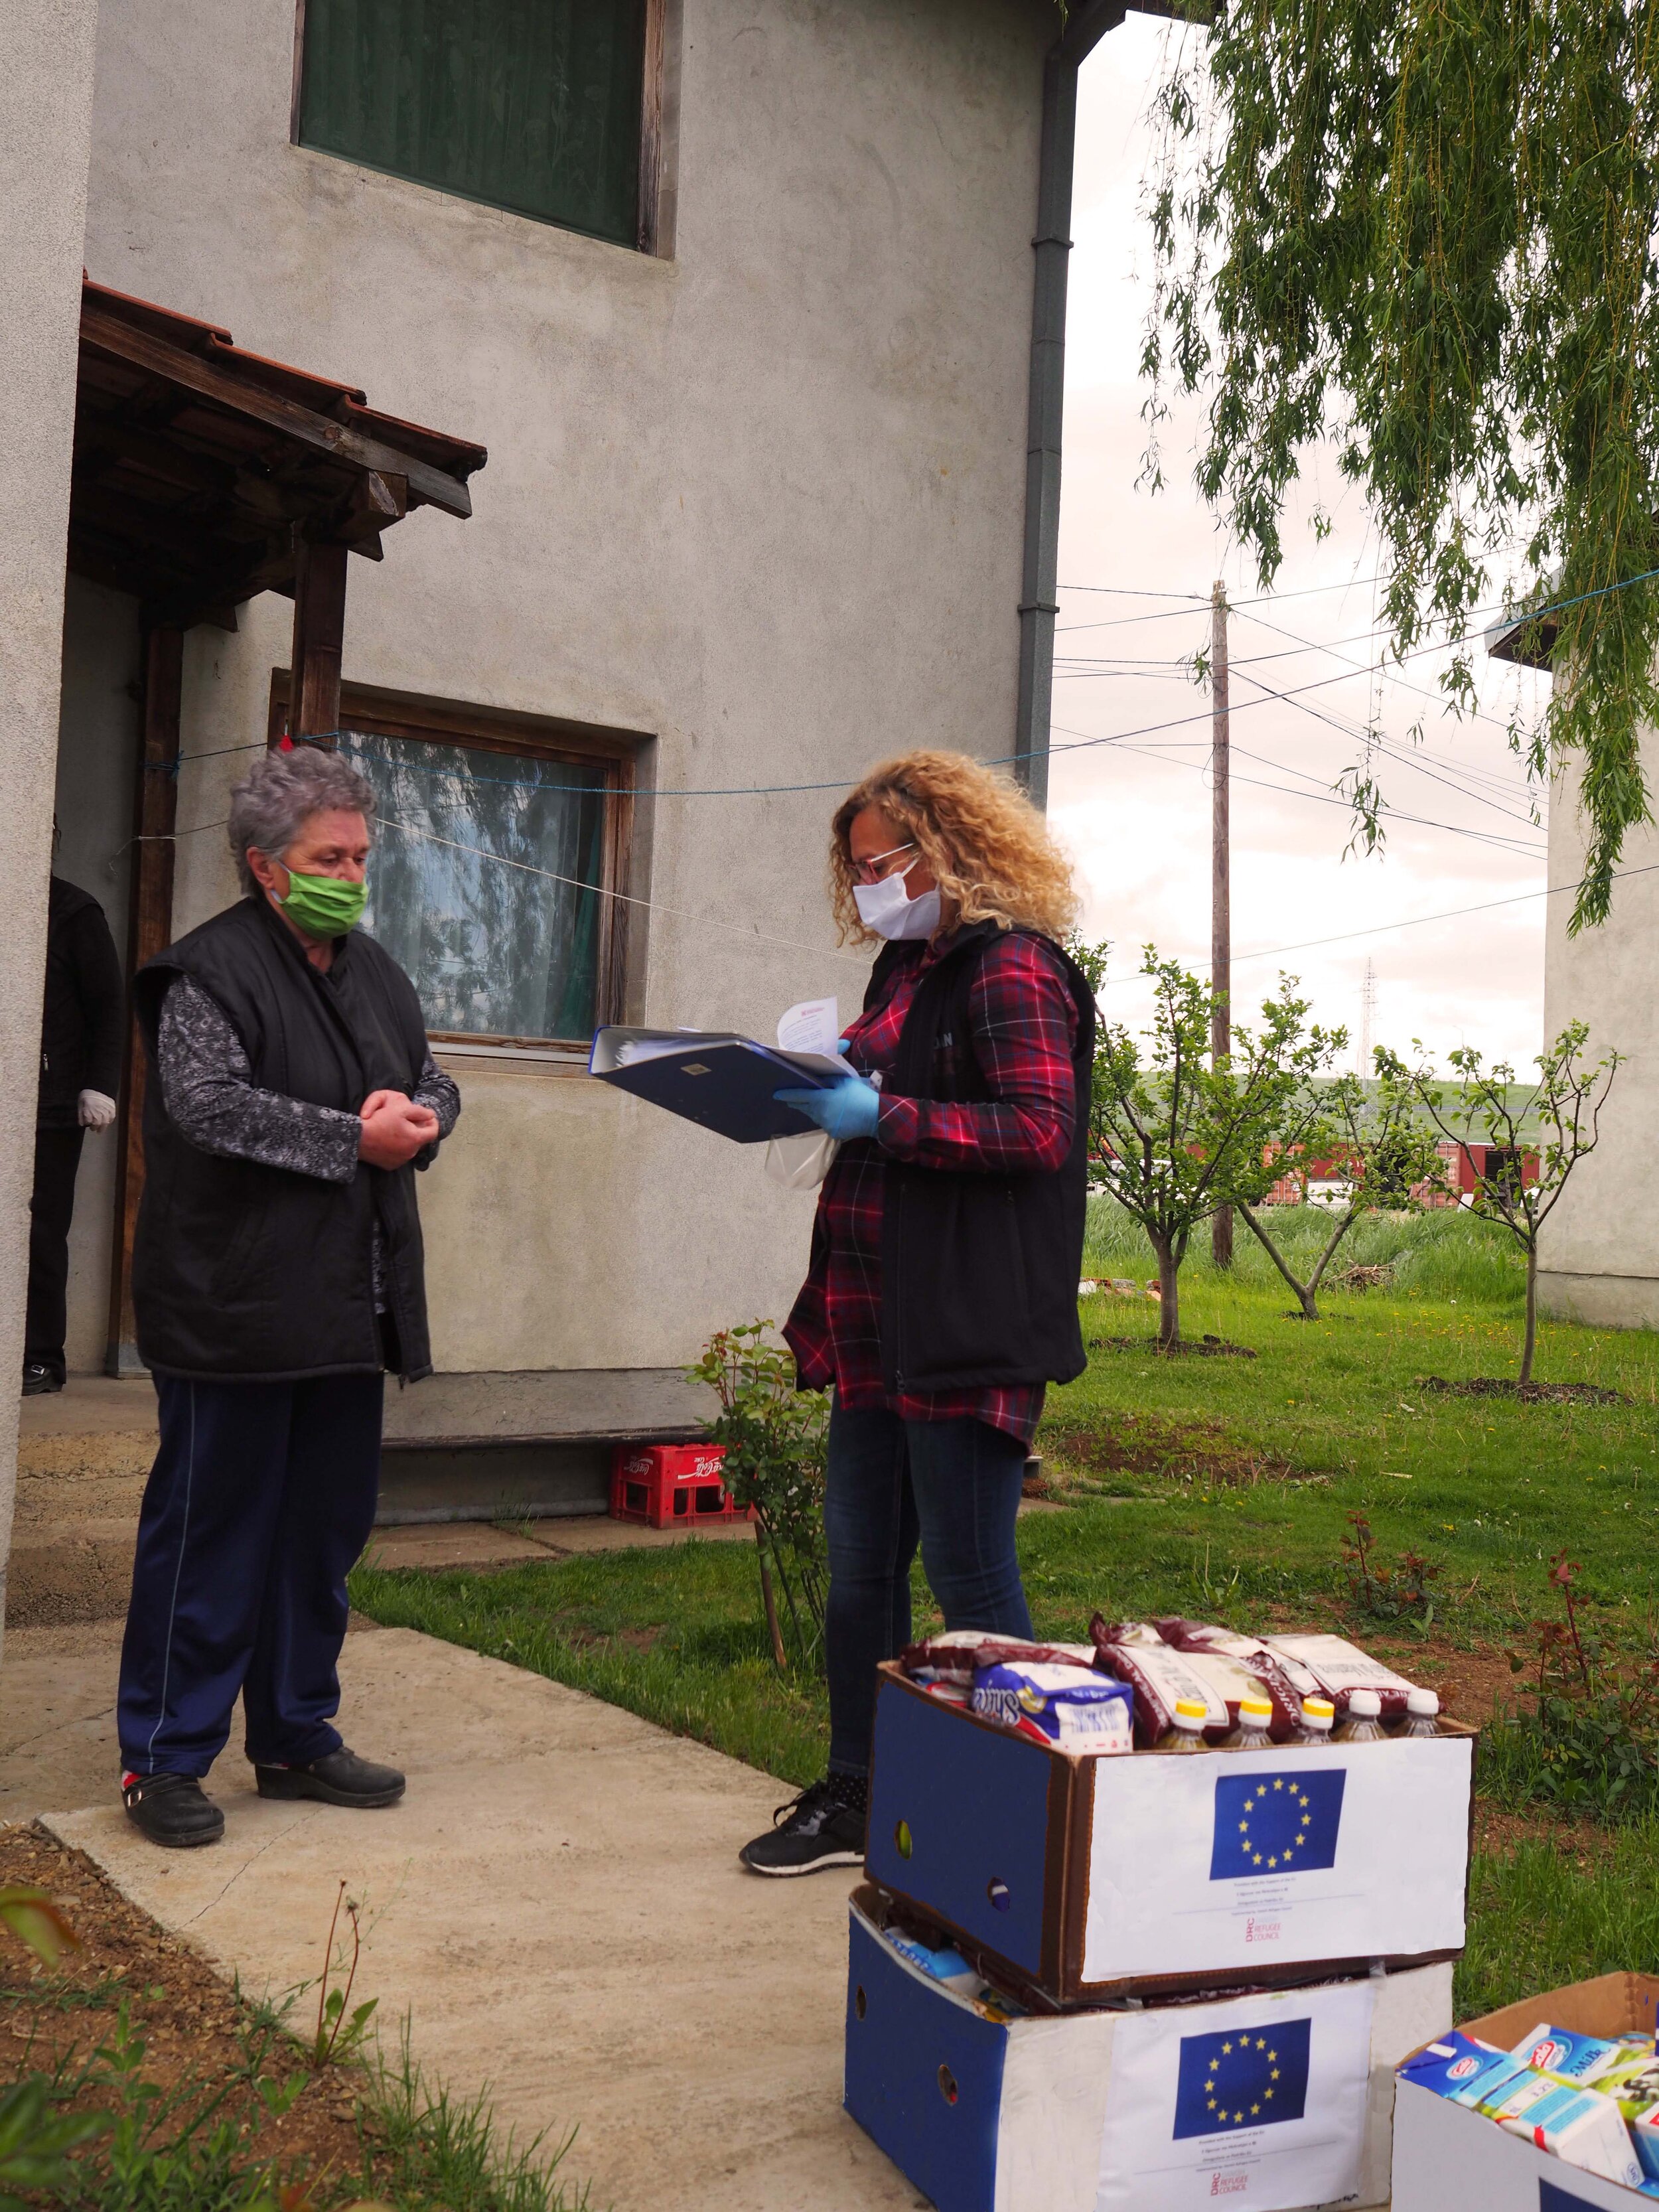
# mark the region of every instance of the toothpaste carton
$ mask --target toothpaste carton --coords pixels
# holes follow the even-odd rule
[[[1468,2104],[1482,2078],[1493,2076],[1495,2069],[1504,2068],[1506,2079],[1512,2064],[1511,2055],[1453,2029],[1407,2061],[1399,2069],[1399,2078],[1430,2090],[1436,2095]]]
[[[1513,2055],[1538,2071],[1577,2086],[1589,2086],[1627,2057],[1627,2047],[1616,2039],[1599,2038],[1541,2023],[1514,2046]]]
[[[1060,1750],[1091,1755],[1125,1754],[1133,1749],[1133,1694],[1128,1685],[1075,1665],[1009,1662],[979,1668],[975,1674],[972,1709],[977,1714]]]
[[[1540,2075],[1530,2093],[1510,2101],[1516,2106],[1499,2121],[1504,2129],[1577,2169],[1632,2189],[1641,2188],[1644,2176],[1624,2119],[1614,2100],[1592,2089],[1580,2089]]]

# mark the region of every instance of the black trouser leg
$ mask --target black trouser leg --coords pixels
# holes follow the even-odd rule
[[[30,1235],[24,1365],[46,1367],[59,1382],[65,1377],[66,1295],[69,1268],[68,1237],[73,1214],[75,1185],[85,1131],[78,1127],[36,1129],[34,1178],[30,1206]]]

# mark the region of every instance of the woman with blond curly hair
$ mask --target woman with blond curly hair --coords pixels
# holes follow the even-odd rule
[[[824,1511],[830,1574],[826,1632],[831,1734],[828,1771],[739,1854],[752,1872],[785,1877],[862,1860],[878,1666],[910,1640],[910,1565],[918,1547],[947,1627],[1032,1632],[1013,1541],[1024,1465],[1048,1381],[1073,1380],[1086,1365],[1076,1309],[1087,1175],[1087,1112],[1096,1015],[1091,986],[1061,946],[1076,905],[1068,867],[1039,815],[1010,783],[959,754],[919,750],[877,768],[838,806],[831,827],[830,894],[843,939],[883,944],[860,1016],[842,1038],[849,1076],[833,1089],[779,1093],[841,1142],[817,1204],[808,1277],[785,1328],[804,1388],[832,1388]]]

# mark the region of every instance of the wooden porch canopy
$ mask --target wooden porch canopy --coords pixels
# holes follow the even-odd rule
[[[204,622],[234,631],[239,605],[267,590],[295,599],[289,733],[322,737],[337,728],[348,553],[380,560],[382,534],[414,508],[429,505],[462,520],[472,512],[467,481],[488,459],[483,447],[375,411],[360,389],[238,349],[228,331],[83,279],[68,556],[70,571],[137,598],[144,642],[143,750],[137,782],[129,963],[135,969],[171,939],[183,632]],[[143,1057],[130,1051],[111,1321],[111,1365],[118,1371],[132,1338],[125,1269],[143,1170],[138,1136]]]

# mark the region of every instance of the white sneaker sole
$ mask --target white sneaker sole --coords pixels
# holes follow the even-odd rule
[[[864,1862],[863,1852],[842,1850],[826,1854],[799,1865],[757,1865],[739,1853],[739,1863],[747,1872],[769,1878],[794,1878],[838,1867],[861,1867]]]

